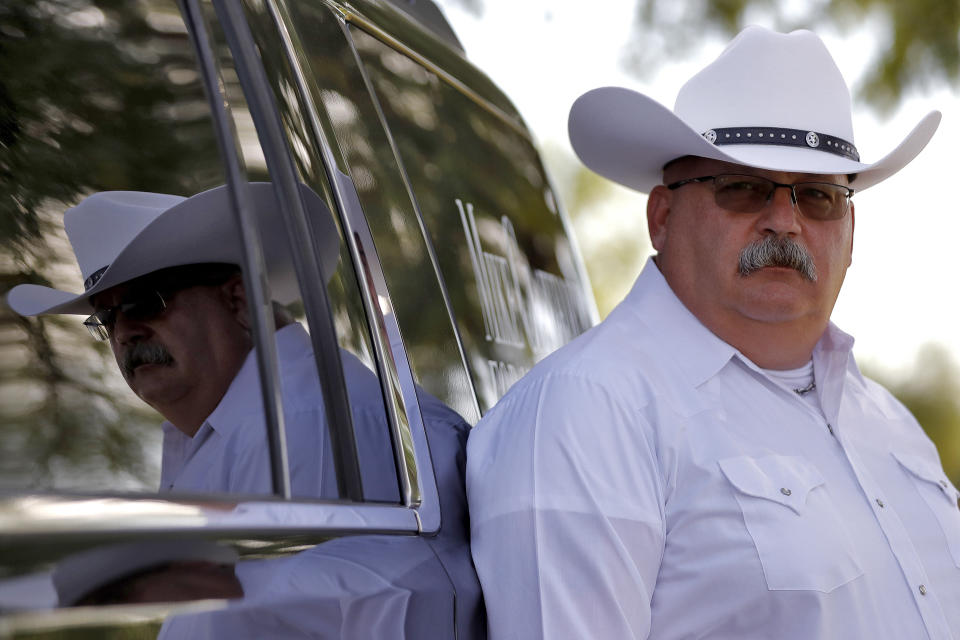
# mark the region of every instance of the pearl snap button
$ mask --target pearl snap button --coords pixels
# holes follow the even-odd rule
[[[787,488],[781,488],[780,491],[783,495],[788,496],[792,494],[791,490]]]

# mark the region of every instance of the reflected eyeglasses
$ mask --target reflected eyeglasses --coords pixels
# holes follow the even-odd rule
[[[167,304],[162,294],[156,290],[147,290],[135,294],[120,304],[97,311],[88,317],[83,323],[93,337],[101,342],[109,339],[114,327],[118,313],[122,313],[128,319],[134,321],[146,321],[156,318],[166,310]]]
[[[771,200],[777,188],[786,188],[790,190],[792,202],[806,218],[823,221],[842,219],[849,210],[849,202],[854,193],[854,189],[841,185],[824,182],[800,182],[791,184],[779,183],[761,176],[732,174],[722,174],[714,176],[705,176],[682,180],[666,185],[668,189],[674,190],[687,184],[713,182],[715,204],[730,211],[745,213],[753,213],[761,211]]]

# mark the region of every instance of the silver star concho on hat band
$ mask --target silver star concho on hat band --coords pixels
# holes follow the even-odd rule
[[[860,156],[855,146],[846,140],[823,133],[797,129],[770,127],[731,127],[710,129],[701,134],[709,142],[717,146],[732,144],[761,144],[813,148],[859,162]]]

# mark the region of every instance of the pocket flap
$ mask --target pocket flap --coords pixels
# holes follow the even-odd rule
[[[904,469],[916,478],[936,486],[944,497],[948,500],[951,505],[956,506],[959,497],[957,490],[948,479],[939,465],[923,457],[894,451],[892,455]]]
[[[758,458],[743,456],[718,460],[721,470],[733,486],[742,493],[755,497],[773,501],[789,508],[799,515],[806,504],[807,496],[812,489],[824,483],[822,476],[817,469],[802,458],[793,456],[770,455]]]

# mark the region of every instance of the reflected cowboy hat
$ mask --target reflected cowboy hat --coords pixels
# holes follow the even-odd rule
[[[894,150],[873,164],[861,162],[854,142],[849,89],[823,42],[811,31],[799,30],[785,35],[759,27],[747,27],[727,47],[717,59],[694,76],[680,89],[673,112],[646,96],[624,88],[606,87],[589,91],[576,100],[569,115],[569,134],[572,146],[584,164],[598,174],[645,194],[661,182],[664,165],[683,156],[698,156],[767,170],[821,174],[856,174],[849,186],[860,191],[889,177],[909,163],[930,140],[940,121],[940,112],[931,111]]]
[[[43,314],[88,314],[91,310],[90,297],[115,286],[161,269],[199,263],[218,263],[243,264],[242,243],[226,186],[220,186],[189,197],[135,191],[111,191],[94,193],[64,213],[64,225],[84,281],[84,292],[74,293],[34,284],[17,285],[7,293],[7,304],[24,317]],[[286,231],[272,183],[249,183],[247,188],[248,201],[258,225],[273,299],[285,305],[300,297]],[[318,195],[306,185],[300,184],[302,203],[321,244],[321,269],[327,282],[333,273],[339,258],[339,236],[330,211]]]

